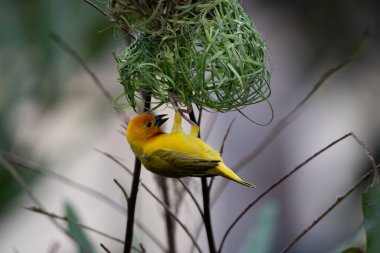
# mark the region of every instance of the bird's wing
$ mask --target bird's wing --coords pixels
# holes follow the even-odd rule
[[[196,155],[176,151],[168,149],[160,149],[152,153],[144,155],[147,160],[151,163],[156,164],[166,164],[166,166],[170,167],[182,176],[200,176],[207,175],[207,171],[215,168],[221,160],[204,158]]]

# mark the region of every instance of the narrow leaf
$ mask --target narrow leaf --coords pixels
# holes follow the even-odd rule
[[[379,178],[375,177],[374,181],[369,187],[362,195],[362,205],[364,220],[364,225],[366,233],[366,243],[367,253],[380,253],[380,183]]]
[[[77,251],[78,253],[82,253],[95,252],[94,246],[93,245],[86,233],[81,227],[76,224],[68,222],[68,230],[71,235],[76,239],[76,241],[80,243],[80,245],[78,245],[78,249]],[[65,214],[68,219],[71,220],[75,221],[80,222],[79,216],[78,215],[72,205],[68,203],[65,203]]]
[[[270,248],[273,244],[273,240],[274,234],[276,230],[276,226],[278,218],[278,206],[274,203],[270,202],[265,204],[260,210],[257,220],[258,222],[248,233],[246,240],[239,252],[242,253],[265,253],[270,252]]]

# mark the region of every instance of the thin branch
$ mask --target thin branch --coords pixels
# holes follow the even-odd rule
[[[347,58],[340,63],[336,66],[326,71],[309,92],[296,106],[294,109],[283,118],[274,126],[270,132],[252,151],[241,159],[239,161],[234,168],[238,171],[242,169],[251,162],[257,158],[259,154],[264,151],[281,132],[292,122],[296,119],[300,110],[310,99],[322,86],[328,79],[340,70],[350,64],[359,53],[362,49],[369,36],[369,32],[365,32],[360,40],[353,48]],[[222,194],[222,193],[226,188],[225,186],[231,181],[225,180],[218,190],[213,199],[212,206]]]
[[[145,248],[144,248],[142,243],[139,244],[141,245],[139,245],[141,249],[141,252],[144,253],[146,252]]]
[[[169,207],[158,198],[150,189],[145,186],[145,184],[141,183],[142,187],[144,187],[147,191],[157,202],[161,204],[164,208],[174,219],[183,229],[185,232],[189,237],[199,252],[203,252],[202,251],[200,247],[197,243],[195,239],[192,235],[191,233],[183,222],[179,220],[179,219],[170,209],[170,207]]]
[[[174,203],[175,201],[174,208],[174,212],[177,216],[178,214],[180,210],[179,210],[182,204],[185,199],[183,196],[187,191],[188,190],[191,191],[189,187],[182,181],[185,185],[187,188],[187,190],[181,184],[177,184],[177,182],[176,181],[172,181],[173,183],[173,190],[176,194],[175,193],[175,198]],[[195,179],[191,177],[187,177],[186,180],[187,181],[190,183],[190,182]],[[176,179],[179,180],[179,178]]]
[[[204,214],[201,207],[196,198],[194,195],[182,180],[178,178],[178,180],[183,187],[184,189],[189,195],[195,204],[198,210],[202,217]]]
[[[208,187],[207,178],[202,176],[201,181],[202,188],[203,204],[203,213],[204,213],[202,217],[204,222],[207,236],[209,249],[210,253],[215,253],[216,251],[212,225],[210,206],[210,188]],[[195,117],[194,110],[191,110],[189,114],[190,120],[197,124],[196,118]],[[200,137],[200,131],[197,136]]]
[[[224,151],[224,149],[225,143],[227,139],[234,122],[235,122],[236,118],[236,116],[230,123],[228,128],[223,138],[222,144],[220,149],[219,152],[222,155]],[[202,223],[200,223],[197,227],[196,233],[195,234],[195,238],[198,239],[201,231],[202,229]],[[211,177],[211,179],[208,187],[211,189],[215,180],[216,177]],[[192,248],[190,252],[193,252],[194,248]],[[211,202],[211,207],[213,203],[214,202]],[[215,124],[215,121],[214,122]]]
[[[237,171],[244,167],[258,156],[282,131],[286,126],[296,118],[297,114],[300,110],[309,100],[322,86],[328,79],[340,70],[350,64],[363,47],[368,38],[369,34],[367,32],[363,34],[361,39],[354,47],[351,51],[351,54],[345,59],[341,63],[325,72],[322,76],[309,92],[296,106],[291,112],[287,115],[274,127],[266,138],[249,154],[242,158],[238,164],[236,165]]]
[[[304,230],[291,241],[281,252],[281,253],[285,253],[287,252],[300,240],[316,225],[323,219],[337,206],[353,192],[367,179],[368,179],[370,175],[376,171],[377,171],[376,167],[375,169],[372,169],[368,172],[352,187],[342,196],[337,197],[336,201],[329,207],[319,216]]]
[[[26,207],[25,209],[29,210],[30,211],[44,215],[45,215],[51,218],[60,220],[64,221],[68,223],[75,224],[75,225],[99,235],[119,243],[124,244],[124,241],[120,239],[113,236],[107,234],[101,231],[88,226],[81,223],[73,220],[65,216],[62,216],[49,212],[38,207]]]
[[[130,196],[128,204],[127,221],[125,237],[125,241],[123,253],[130,253],[132,245],[133,239],[133,232],[134,224],[135,210],[140,179],[141,167],[141,162],[136,156],[135,159],[135,163]],[[151,96],[146,94],[143,94],[144,100],[144,106],[143,111],[145,112],[149,110],[151,101]]]
[[[220,253],[227,238],[227,237],[231,231],[235,226],[248,211],[258,202],[265,196],[279,185],[296,172],[302,168],[308,163],[331,147],[352,135],[350,133],[345,135],[334,141],[313,155],[307,159],[302,163],[296,167],[283,177],[272,185],[266,190],[261,194],[244,209],[232,223],[226,231],[222,239],[221,244],[218,251]]]
[[[7,160],[20,166],[23,168],[39,174],[45,176],[52,178],[60,182],[76,189],[95,198],[105,202],[118,211],[122,213],[125,213],[127,209],[123,206],[118,203],[107,196],[91,188],[76,182],[64,176],[49,170],[43,168],[39,165],[34,162],[25,159],[13,154],[0,150],[0,156],[2,156]],[[151,231],[147,228],[140,222],[136,220],[136,224],[139,229],[143,232],[164,252],[166,252],[166,249],[156,236],[150,232]]]
[[[222,144],[219,151],[219,152],[222,157],[224,150],[225,144],[230,132],[233,125],[236,119],[236,116],[230,123],[224,136],[222,142]],[[209,187],[211,190],[215,177],[212,177],[210,181]]]
[[[129,198],[128,194],[122,185],[115,179],[114,180],[115,184],[117,185],[122,192],[126,200],[127,204],[129,204]]]
[[[166,227],[167,237],[167,241],[168,245],[169,253],[176,253],[176,246],[175,227],[175,223],[174,223],[170,213],[165,209],[164,213]],[[171,209],[171,203],[170,199],[168,186],[167,179],[166,177],[158,176],[157,174],[156,178],[158,182],[157,182],[161,190],[163,202],[167,206]]]
[[[210,190],[208,186],[207,179],[206,177],[202,177],[201,179],[203,198],[203,205],[204,213],[203,218],[205,225],[208,241],[210,252],[211,253],[215,253],[216,251],[215,243],[213,233],[210,205]]]
[[[96,75],[86,64],[80,55],[66,42],[57,34],[55,33],[51,33],[50,36],[53,41],[71,56],[81,65],[86,72],[90,75],[94,82],[101,91],[104,96],[111,102],[113,101],[113,98],[111,94],[106,90],[104,86]]]
[[[58,34],[54,33],[50,33],[50,38],[60,47],[65,51],[81,65],[83,69],[87,72],[98,88],[105,97],[110,103],[113,103],[113,98],[112,96],[107,90],[103,84],[96,75],[87,65],[79,54],[79,53],[74,50],[70,45],[61,38]],[[122,118],[126,123],[127,121],[127,116],[124,111],[115,109],[118,116]],[[89,1],[86,2],[90,3]]]
[[[202,218],[202,221],[199,222],[195,233],[195,238],[197,241],[201,233],[203,226],[202,226],[204,223]],[[190,250],[191,253],[194,252],[195,248],[192,244],[192,246]]]
[[[221,245],[219,249],[219,253],[220,253],[224,243],[228,235],[232,229],[237,223],[245,214],[249,210],[261,199],[267,194],[288,178],[309,162],[331,147],[345,139],[349,137],[353,137],[353,138],[358,144],[362,148],[371,164],[375,172],[373,173],[377,173],[377,166],[374,158],[365,143],[361,140],[352,132],[351,132],[338,139],[328,145],[324,148],[319,151],[295,168],[290,172],[278,181],[271,186],[265,191],[257,198],[246,207],[234,221],[227,230],[222,240]]]
[[[134,173],[133,177],[131,191],[131,195],[128,202],[127,223],[125,236],[124,253],[130,253],[132,245],[133,237],[134,216],[137,199],[138,188],[140,179],[141,167],[141,163],[140,161],[136,156],[135,161]]]
[[[202,251],[201,250],[194,237],[187,228],[185,224],[181,221],[176,216],[165,203],[164,203],[147,187],[144,183],[140,181],[140,183],[141,187],[147,191],[147,193],[151,195],[164,209],[168,211],[178,224],[183,228],[185,232],[189,237],[200,253]],[[106,156],[116,163],[128,173],[133,174],[130,169],[113,156],[111,154],[98,150],[97,151]]]
[[[94,8],[106,17],[108,17],[107,13],[98,6],[92,2],[88,0],[82,0]]]
[[[223,154],[226,141],[230,133],[232,127],[236,119],[236,116],[230,123],[226,132],[223,138],[222,144],[220,148],[220,152],[221,156]]]
[[[207,124],[204,129],[203,134],[203,139],[207,142],[211,134],[212,130],[213,130],[218,118],[219,114],[215,113],[211,113],[208,118],[207,120]]]
[[[140,184],[143,189],[147,191],[147,193],[151,195],[165,210],[169,211],[172,216],[176,216],[166,204],[160,199],[140,180]],[[108,153],[98,150],[97,151],[106,156],[110,159],[116,163],[127,172],[130,174],[132,174],[131,170],[112,155]],[[186,231],[190,238],[193,242],[197,242],[196,241],[184,224],[176,217],[175,218],[175,219],[181,227],[186,228],[185,233]],[[199,246],[196,248],[200,249]]]
[[[100,243],[101,248],[107,253],[111,253],[110,249],[109,251],[108,249],[104,244]]]
[[[24,180],[14,167],[1,155],[0,156],[0,165],[6,170],[10,173],[13,178],[19,185],[28,195],[31,201],[37,206],[41,209],[44,210],[44,208],[41,202],[36,198],[31,190]],[[64,228],[57,222],[53,219],[49,217],[49,219],[54,226],[60,231],[63,233],[74,242],[85,252],[89,252],[89,249],[82,244],[82,243],[77,240]]]
[[[55,33],[51,33],[50,36],[53,41],[73,58],[75,59],[89,75],[91,77],[95,84],[108,101],[112,102],[113,104],[113,98],[112,96],[107,90],[100,80],[96,75],[86,64],[78,52],[77,52],[66,42],[57,34]],[[117,114],[122,120],[127,122],[127,116],[124,111],[115,109],[117,110],[115,110]]]
[[[372,167],[374,170],[374,174],[375,178],[378,178],[378,172],[376,162],[372,154],[366,144],[360,139],[352,132],[350,134],[364,151],[366,153],[367,157],[371,163]]]
[[[94,197],[95,198],[100,200],[108,204],[117,210],[123,213],[126,211],[126,208],[110,198],[104,194],[97,191],[89,187],[74,181],[64,176],[50,170],[46,169],[34,162],[23,158],[19,156],[0,150],[0,155],[4,157],[5,159],[14,163],[26,169],[34,172],[44,176],[47,176],[78,190]]]
[[[185,232],[189,237],[199,252],[202,252],[201,248],[200,248],[195,239],[189,230],[183,222],[171,211],[169,206],[168,206],[159,199],[149,188],[144,185],[146,184],[141,183],[141,185],[157,202],[161,204],[164,208],[174,219],[183,229]]]

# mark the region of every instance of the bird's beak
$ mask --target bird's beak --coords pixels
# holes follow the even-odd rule
[[[161,114],[163,115],[156,115],[155,118],[155,123],[154,125],[158,127],[159,127],[163,124],[169,119],[167,118],[163,118],[168,115],[164,114]]]

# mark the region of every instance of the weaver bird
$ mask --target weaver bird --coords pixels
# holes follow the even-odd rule
[[[200,177],[205,176],[214,176],[219,175],[248,187],[255,187],[251,184],[244,181],[230,169],[225,165],[219,153],[205,142],[198,138],[199,129],[196,125],[192,126],[190,134],[185,134],[182,129],[182,119],[180,115],[176,113],[173,126],[171,133],[166,133],[161,130],[161,125],[166,122],[168,118],[163,118],[167,115],[160,115],[144,114],[134,117],[128,124],[126,135],[132,150],[145,167],[152,172],[163,176],[175,178],[190,176]]]

